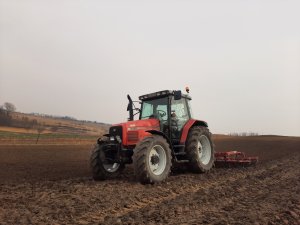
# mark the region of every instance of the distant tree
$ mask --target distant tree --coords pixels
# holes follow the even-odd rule
[[[31,120],[31,128],[34,128],[38,126],[38,121],[36,119],[32,119],[34,120]]]
[[[6,112],[6,111],[3,106],[0,106],[0,114],[5,114]]]
[[[4,109],[9,113],[17,111],[16,110],[16,108],[14,104],[7,102],[4,103]]]
[[[0,106],[0,125],[9,126],[10,126],[12,122],[12,118],[11,116],[5,108],[4,106]]]
[[[0,106],[0,125],[5,125],[6,119],[6,113],[3,107],[4,106]]]
[[[37,127],[36,125],[36,129],[38,133],[37,140],[36,141],[36,145],[38,142],[41,134],[45,129],[46,128],[42,125],[40,124],[39,123]]]

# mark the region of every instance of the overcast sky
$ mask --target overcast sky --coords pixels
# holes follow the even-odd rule
[[[79,119],[94,120],[101,122],[114,123],[125,121],[128,116],[126,109],[127,103],[126,94],[130,94],[136,99],[140,95],[165,89],[183,89],[188,85],[191,90],[193,111],[196,118],[208,121],[212,133],[247,132],[253,131],[262,134],[276,134],[300,136],[300,1],[276,0],[199,1],[201,0],[163,1],[65,0],[56,1],[50,0],[0,0],[0,105],[6,102],[13,102],[19,111],[72,116]]]

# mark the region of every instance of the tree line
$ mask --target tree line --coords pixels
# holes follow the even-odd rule
[[[7,102],[0,106],[0,126],[6,126],[20,128],[24,128],[27,130],[34,129],[36,130],[38,134],[36,142],[37,145],[40,135],[45,129],[45,128],[44,124],[38,123],[39,122],[35,119],[29,119],[28,117],[24,116],[20,119],[15,119],[12,114],[16,111],[16,108],[14,104]]]
[[[16,108],[14,104],[7,102],[0,106],[0,126],[6,126],[19,128],[32,129],[37,129],[42,126],[36,119],[29,119],[28,117],[24,116],[19,119],[17,119],[13,118],[13,114],[16,110]]]
[[[244,136],[242,137],[249,136],[259,136],[259,133],[255,132],[232,132],[228,134],[230,135],[228,136]]]
[[[0,125],[7,126],[11,126],[11,125],[13,122],[12,113],[16,111],[16,107],[11,103],[7,102],[0,106]]]

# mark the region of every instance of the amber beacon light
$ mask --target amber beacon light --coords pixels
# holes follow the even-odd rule
[[[187,87],[185,88],[187,93],[191,92],[190,91],[189,87]]]

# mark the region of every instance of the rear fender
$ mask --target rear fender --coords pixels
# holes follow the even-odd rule
[[[204,121],[192,119],[190,119],[184,126],[183,128],[181,137],[180,142],[181,145],[185,145],[186,140],[189,132],[192,127],[197,126],[201,126],[208,127],[208,124]]]

